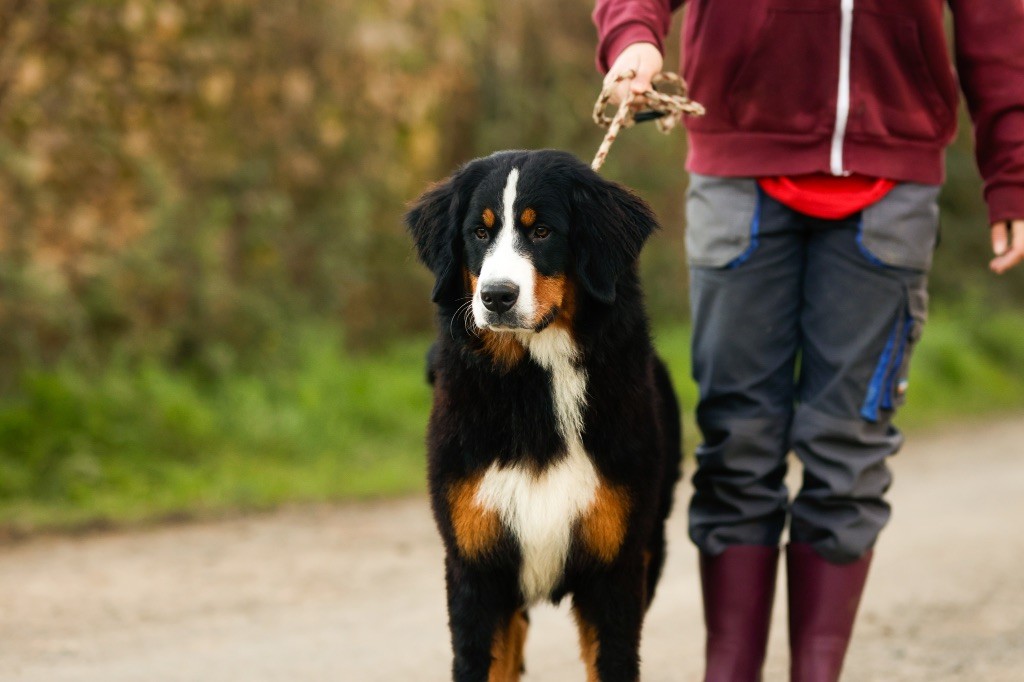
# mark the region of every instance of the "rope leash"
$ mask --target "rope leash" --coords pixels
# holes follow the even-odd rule
[[[608,118],[606,111],[615,88],[619,83],[634,78],[637,73],[633,70],[628,70],[617,75],[613,81],[603,88],[594,105],[593,119],[596,124],[608,130],[591,164],[593,170],[598,171],[603,165],[610,149],[621,129],[630,128],[636,123],[654,119],[660,132],[667,134],[679,123],[684,115],[701,116],[705,113],[704,107],[687,96],[688,91],[685,83],[678,74],[665,72],[655,75],[652,79],[652,89],[639,94],[630,92],[612,118]],[[667,88],[676,92],[665,92],[660,88]]]

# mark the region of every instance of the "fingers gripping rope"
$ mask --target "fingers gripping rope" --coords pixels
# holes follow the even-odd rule
[[[608,153],[620,130],[634,125],[641,115],[640,121],[655,118],[659,130],[666,135],[678,124],[684,115],[701,116],[705,113],[704,107],[687,96],[687,86],[679,75],[672,73],[660,73],[652,78],[652,89],[639,94],[630,92],[613,117],[609,118],[605,113],[615,88],[619,83],[633,79],[637,75],[633,69],[618,74],[602,91],[595,103],[593,119],[596,124],[608,130],[590,166],[597,172],[605,162]],[[677,91],[673,93],[660,91],[666,86]]]

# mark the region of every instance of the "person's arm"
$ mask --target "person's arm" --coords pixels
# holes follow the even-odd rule
[[[996,256],[990,263],[991,270],[1000,274],[1024,261],[1024,2],[1020,0],[949,0],[953,11],[958,73],[974,125],[978,167],[985,181],[985,197],[988,204],[993,250]]]
[[[636,70],[637,76],[631,81],[621,83],[611,98],[614,104],[626,96],[627,88],[638,94],[651,88],[651,78],[662,70],[664,42],[670,27],[672,12],[683,4],[686,0],[597,0],[592,17],[598,32],[598,41],[596,62],[598,70],[605,74],[605,85],[609,83],[620,73],[630,69]]]

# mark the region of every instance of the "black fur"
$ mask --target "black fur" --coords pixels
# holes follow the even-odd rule
[[[597,664],[599,680],[636,680],[641,622],[660,575],[665,553],[664,525],[680,470],[681,437],[678,405],[666,369],[653,351],[635,260],[657,223],[646,203],[622,187],[602,178],[571,155],[556,151],[503,152],[470,163],[420,197],[406,217],[420,258],[437,277],[433,297],[439,308],[439,339],[430,352],[428,373],[434,386],[434,404],[428,431],[429,485],[436,520],[447,550],[446,575],[456,681],[488,680],[495,634],[524,603],[519,587],[520,549],[505,528],[485,556],[465,557],[458,547],[449,497],[452,487],[482,474],[492,463],[529,465],[540,471],[565,455],[566,444],[559,432],[547,371],[526,354],[511,366],[495,362],[473,325],[456,311],[470,296],[463,273],[479,275],[483,252],[474,235],[482,208],[500,200],[503,184],[512,166],[520,168],[519,198],[538,212],[552,235],[530,246],[530,257],[541,275],[565,275],[575,288],[575,301],[569,326],[588,379],[582,443],[602,479],[627,492],[630,504],[624,539],[613,561],[603,561],[589,553],[575,534],[561,581],[551,598],[556,601],[571,593],[577,616],[595,630],[599,642]]]

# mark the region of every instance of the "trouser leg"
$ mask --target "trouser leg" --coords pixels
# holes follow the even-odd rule
[[[779,536],[785,524],[788,494],[784,482],[792,410],[804,241],[803,228],[792,211],[759,194],[753,181],[697,178],[688,206],[688,249],[691,267],[691,301],[694,327],[693,370],[701,392],[696,416],[704,438],[697,451],[698,468],[693,479],[695,491],[690,506],[690,536],[701,550],[700,570],[707,636],[705,679],[709,682],[753,682],[761,677],[774,594]]]
[[[862,245],[862,220],[858,216],[843,222],[822,222],[809,235],[800,324],[802,347],[798,405],[792,425],[792,447],[804,467],[803,485],[791,507],[791,541],[809,544],[823,557],[836,563],[853,562],[871,548],[891,513],[884,496],[892,480],[885,460],[898,451],[903,439],[891,421],[904,391],[911,347],[919,336],[926,305],[926,272],[918,269],[890,266],[873,257]]]
[[[902,445],[902,437],[890,421],[906,390],[911,347],[919,338],[926,311],[926,275],[935,238],[934,188],[904,185],[878,204],[850,221],[819,223],[809,236],[800,327],[803,339],[799,400],[792,430],[793,449],[805,467],[803,485],[791,508],[791,543],[787,552],[787,568],[792,682],[835,682],[839,679],[878,534],[889,518],[890,507],[883,497],[892,480],[885,461]]]
[[[716,556],[732,545],[776,545],[785,523],[788,494],[784,482],[793,399],[795,358],[799,342],[798,320],[803,272],[804,230],[793,212],[759,193],[753,180],[694,177],[688,209],[688,252],[690,263],[693,330],[693,373],[701,392],[696,417],[704,439],[696,453],[698,468],[693,478],[694,492],[689,509],[690,536],[703,553]]]

